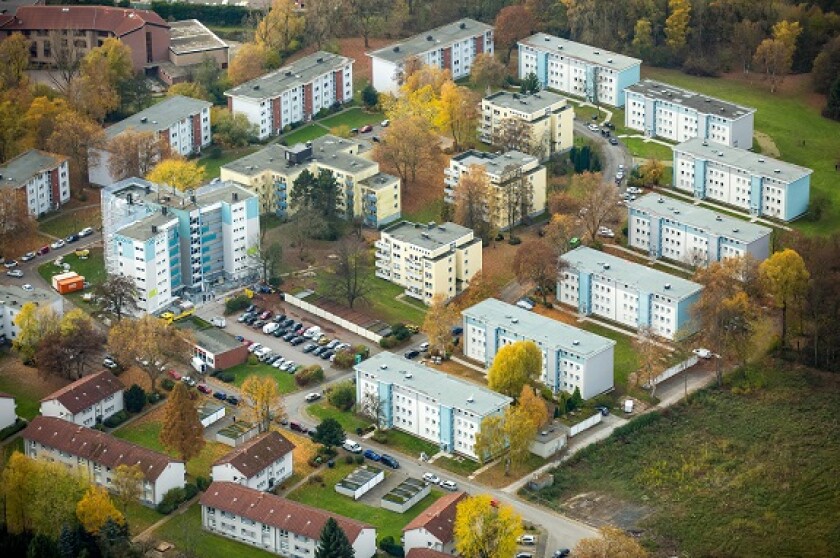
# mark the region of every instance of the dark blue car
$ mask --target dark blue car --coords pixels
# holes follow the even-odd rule
[[[371,449],[368,449],[363,452],[364,457],[373,461],[378,462],[381,460],[381,456],[377,453]]]

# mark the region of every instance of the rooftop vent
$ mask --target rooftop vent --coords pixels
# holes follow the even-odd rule
[[[317,58],[316,62],[319,63],[323,63],[324,60],[323,57],[318,57],[320,58]]]
[[[239,197],[239,196],[238,192],[232,192],[232,200],[234,201],[238,201]]]
[[[151,228],[151,230],[153,234],[157,234],[158,233],[158,229],[157,225],[152,225]]]
[[[475,400],[474,399],[473,395],[469,395],[467,399],[467,403],[474,403]]]
[[[394,48],[393,46],[393,50],[394,52],[398,52],[400,51],[400,47],[399,46],[395,46]]]
[[[258,90],[260,89],[260,85],[259,84],[255,84],[253,87],[254,90]]]
[[[674,210],[674,214],[679,214],[680,212],[680,210],[676,209]]]
[[[666,283],[664,286],[665,291],[666,290],[670,290],[671,289],[671,285],[670,283]]]
[[[413,376],[414,375],[410,372],[406,372],[405,374],[405,378],[407,379],[411,379]]]
[[[518,318],[514,318],[510,321],[514,324],[517,324],[519,322]]]
[[[140,122],[142,123],[146,123],[147,122],[147,118],[148,117],[144,116],[140,118]]]
[[[781,170],[779,169],[774,169],[774,173],[776,174],[780,174],[781,172]]]
[[[383,364],[381,366],[380,364],[380,369],[385,370],[388,368],[387,365]]]
[[[709,98],[705,98],[704,100],[706,103],[710,103],[711,101],[711,99]]]
[[[664,198],[660,197],[659,196],[658,203],[664,203]]]
[[[290,71],[286,71],[284,75],[287,77],[291,77],[292,76],[292,72]]]
[[[611,58],[610,58],[606,61],[609,63],[613,63],[613,59]]]
[[[758,161],[760,163],[764,163],[765,161],[765,159],[763,158],[759,158]]]
[[[70,9],[66,7],[64,8],[62,8],[62,12],[65,12],[66,13],[70,11]]]
[[[704,140],[703,139],[702,145],[704,146],[708,146],[708,141]]]
[[[724,152],[722,151],[720,151],[717,153],[719,157],[723,157],[724,156]]]
[[[580,341],[578,340],[573,340],[572,343],[574,346],[578,346],[580,343]]]
[[[435,228],[436,224],[434,221],[429,221],[427,224],[429,229]]]
[[[717,215],[715,219],[719,222],[723,220],[722,216],[718,215]]]
[[[600,53],[600,52],[596,50],[597,51],[593,51],[594,56],[595,55],[599,55]]]
[[[602,265],[604,270],[609,270],[610,268],[610,264],[606,263]]]
[[[563,50],[563,45],[558,45],[558,50]]]
[[[738,233],[739,231],[739,229],[738,228],[734,228],[733,231],[733,233]]]
[[[550,37],[549,36],[545,36],[547,37],[544,37],[545,42],[549,42],[550,41]]]

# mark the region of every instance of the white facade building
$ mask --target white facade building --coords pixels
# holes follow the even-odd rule
[[[78,425],[91,428],[124,409],[124,384],[108,370],[83,377],[53,393],[41,400],[40,411],[43,416],[59,418]]]
[[[15,319],[23,306],[28,303],[32,303],[38,306],[51,308],[59,316],[63,315],[63,297],[52,291],[35,288],[31,291],[26,291],[15,285],[0,285],[0,340],[14,341],[20,329],[14,323]]]
[[[590,102],[623,108],[625,101],[624,89],[639,81],[640,75],[641,60],[595,47],[543,33],[538,33],[519,41],[518,74],[521,79],[534,72],[542,87],[584,98]]]
[[[265,491],[272,489],[293,474],[293,464],[292,457],[294,445],[279,433],[275,431],[269,431],[247,442],[221,458],[213,464],[211,474],[213,481],[224,481],[236,483],[257,490]]]
[[[808,210],[812,170],[741,149],[737,149],[695,138],[674,147],[673,176],[673,188],[692,194],[697,199],[721,202],[756,215],[772,218],[787,222],[804,215]]]
[[[372,60],[373,87],[379,92],[384,93],[399,94],[399,90],[403,83],[403,74],[406,62],[413,59],[422,64],[449,70],[454,80],[469,76],[473,61],[481,53],[494,54],[493,26],[466,18],[422,33],[367,54]]]
[[[645,79],[625,89],[626,100],[625,127],[641,131],[648,136],[656,136],[675,142],[681,142],[696,138],[702,139],[732,147],[747,149],[752,147],[755,109],[679,88],[664,83]]]
[[[509,122],[525,123],[530,132],[529,149],[519,149],[538,156],[542,160],[547,160],[552,154],[570,149],[573,144],[574,122],[574,110],[564,97],[546,90],[530,95],[501,91],[494,93],[483,98],[481,106],[481,119],[478,128],[479,137],[483,143],[492,144],[504,135]]]
[[[457,505],[467,498],[467,494],[463,492],[454,492],[443,496],[416,517],[403,528],[403,545],[405,552],[409,553],[416,549],[427,549],[443,553],[450,556],[455,553],[455,545],[454,528],[457,512]]]
[[[28,211],[33,217],[39,217],[45,213],[56,210],[70,199],[70,190],[68,157],[32,149],[4,163],[0,168],[0,195],[20,195],[24,197]]]
[[[726,215],[692,204],[650,193],[628,204],[628,242],[630,247],[643,250],[656,259],[661,257],[694,266],[705,266],[712,262],[732,257],[750,256],[759,262],[769,257],[772,232],[770,228]]]
[[[225,92],[228,99],[228,108],[235,114],[243,114],[258,128],[258,137],[262,139],[281,133],[287,125],[308,121],[321,110],[351,101],[353,96],[353,60],[326,51],[318,51],[281,68],[242,84]]]
[[[554,392],[565,391],[572,394],[577,388],[585,400],[612,389],[614,382],[614,341],[498,300],[490,298],[462,311],[464,332],[463,337],[464,355],[489,367],[502,347],[523,340],[533,341],[541,351],[543,367],[540,380]]]
[[[374,527],[348,518],[305,505],[268,493],[255,490],[232,482],[213,482],[200,499],[202,510],[202,527],[209,532],[289,558],[313,558],[318,547],[321,533],[328,519],[332,517],[344,532],[353,548],[355,558],[372,558],[376,553],[376,531]]]
[[[100,431],[91,429],[54,417],[36,416],[22,432],[25,454],[31,458],[64,464],[69,468],[83,471],[93,483],[111,489],[116,468],[122,465],[139,467],[145,478],[141,481],[140,502],[149,505],[158,505],[169,490],[184,487],[186,470],[184,463],[173,459],[168,456],[119,439]]]
[[[16,410],[16,403],[13,395],[4,393],[0,393],[0,430],[4,429],[15,424],[17,419]]]
[[[503,413],[513,399],[485,388],[418,364],[389,352],[382,352],[354,366],[357,401],[377,400],[383,411],[381,417],[383,427],[397,429],[439,445],[442,451],[463,455],[471,459],[478,459],[474,449],[476,435],[479,431],[482,420],[489,416]]]

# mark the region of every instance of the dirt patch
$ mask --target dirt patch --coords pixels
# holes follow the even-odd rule
[[[755,131],[754,134],[756,140],[760,147],[762,153],[770,157],[778,158],[780,156],[780,152],[773,139],[768,135],[762,132]]]
[[[137,367],[131,367],[118,375],[122,383],[127,387],[129,387],[134,384],[138,385],[148,392],[151,388],[151,382],[148,375],[144,371]],[[157,387],[160,388],[160,382],[167,376],[163,373],[157,380]]]
[[[148,423],[161,423],[164,417],[165,405],[161,405],[153,410],[144,414],[131,422],[129,426],[135,428]]]
[[[608,525],[613,525],[626,530],[638,530],[643,521],[653,512],[644,506],[629,503],[605,494],[594,492],[577,494],[561,504],[563,512],[584,522],[598,527]]]
[[[46,378],[39,375],[37,368],[26,366],[14,355],[8,355],[0,359],[0,377],[7,381],[11,382],[20,387],[21,391],[36,397],[41,398],[61,388],[70,383],[69,381],[57,377],[51,376]]]

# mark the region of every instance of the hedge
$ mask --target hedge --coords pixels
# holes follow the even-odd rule
[[[0,431],[0,440],[4,440],[8,438],[18,432],[22,430],[27,426],[28,422],[25,420],[17,418],[14,424],[8,426]]]
[[[128,418],[128,413],[124,410],[122,410],[112,415],[103,421],[103,425],[109,428],[113,428],[125,422]]]
[[[174,20],[197,19],[206,25],[234,27],[242,25],[244,19],[250,12],[247,8],[231,5],[211,5],[180,3],[172,3],[157,1],[152,1],[151,10],[157,13],[164,19],[170,21]]]

